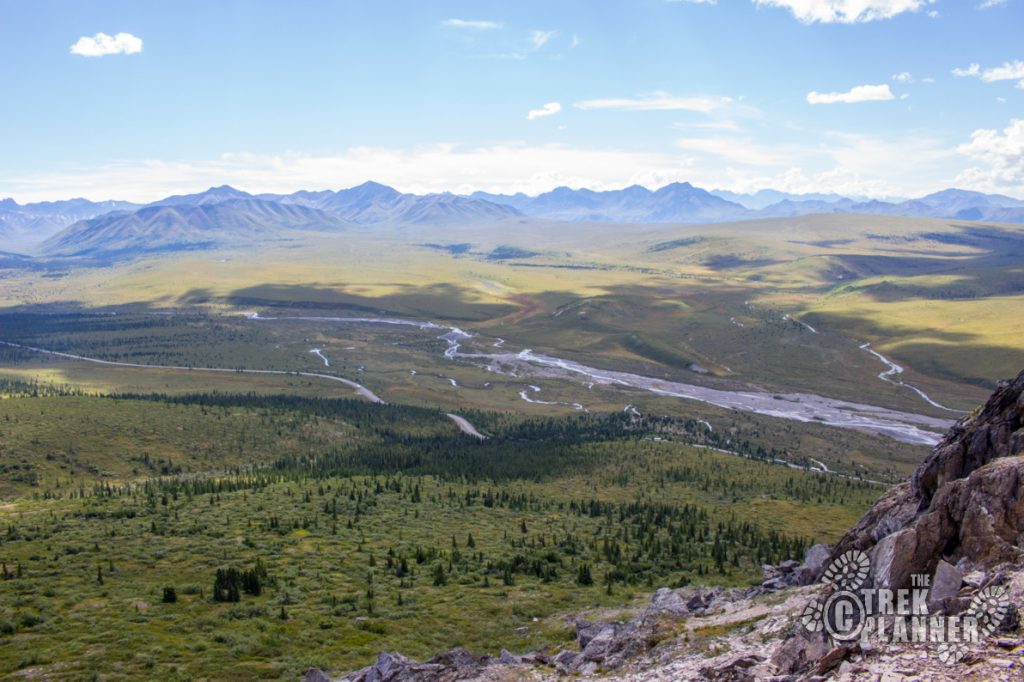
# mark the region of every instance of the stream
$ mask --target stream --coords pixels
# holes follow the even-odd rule
[[[293,321],[401,325],[439,333],[437,337],[448,345],[443,352],[445,359],[467,361],[499,374],[514,377],[581,378],[585,383],[620,387],[648,392],[657,395],[697,401],[725,408],[808,423],[815,422],[831,426],[887,436],[903,442],[927,446],[935,445],[953,421],[939,418],[805,393],[776,393],[756,389],[742,390],[727,390],[644,376],[627,372],[599,369],[578,362],[536,352],[528,348],[515,352],[474,353],[461,351],[462,345],[475,336],[459,328],[432,323],[398,318],[295,316],[264,317],[256,313],[244,313],[247,319],[255,321]],[[519,396],[529,402],[544,402],[532,398],[525,390]],[[580,403],[567,403],[577,409],[584,409]]]

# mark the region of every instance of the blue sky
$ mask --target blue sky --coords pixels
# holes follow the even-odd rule
[[[371,178],[408,191],[544,191],[561,184],[605,188],[688,180],[700,186],[749,191],[764,187],[886,196],[920,194],[954,185],[1024,197],[1024,0],[691,0],[459,2],[62,2],[0,2],[0,70],[5,96],[0,112],[0,194],[25,201],[79,196],[141,200],[228,183],[254,192],[347,187]]]

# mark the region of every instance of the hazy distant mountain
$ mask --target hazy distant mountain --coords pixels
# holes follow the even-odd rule
[[[402,226],[490,223],[526,216],[563,221],[607,221],[641,223],[710,223],[743,219],[798,216],[816,213],[851,213],[1024,223],[1024,201],[1010,197],[953,189],[902,202],[862,201],[830,194],[791,195],[766,189],[751,195],[730,195],[754,204],[774,198],[784,198],[755,210],[687,183],[673,183],[654,191],[636,185],[619,190],[599,191],[561,187],[534,197],[523,194],[503,195],[478,192],[467,197],[447,193],[422,196],[405,194],[380,183],[370,182],[337,191],[301,191],[286,195],[263,194],[258,197],[225,185],[194,194],[172,196],[142,207],[125,202],[94,202],[78,199],[21,206],[9,199],[0,200],[0,251],[29,251],[34,241],[49,255],[76,255],[200,248],[287,237],[290,231],[342,229],[380,224]]]
[[[652,223],[675,222],[682,223],[730,221],[740,219],[790,217],[819,213],[854,213],[958,219],[962,220],[1024,223],[1024,202],[1010,197],[953,189],[945,190],[921,198],[899,202],[890,202],[829,194],[792,194],[768,189],[749,194],[741,194],[720,190],[709,192],[686,183],[674,183],[654,192],[638,185],[612,191],[574,190],[564,186],[533,197],[524,194],[506,195],[477,192],[469,196],[510,206],[529,216],[556,220],[577,221],[611,221]]]
[[[233,200],[252,199],[253,195],[226,185],[213,187],[203,192],[187,195],[175,195],[149,204],[146,206],[169,206],[184,205],[195,206],[220,203]]]
[[[194,202],[171,205],[151,205],[134,212],[118,212],[79,222],[44,242],[42,250],[49,255],[90,255],[120,253],[133,253],[204,248],[222,245],[239,245],[248,241],[280,238],[295,230],[339,231],[349,227],[348,223],[326,212],[307,207],[249,198],[244,198],[204,204],[200,198]]]
[[[79,198],[69,200],[50,202],[43,202],[20,205],[11,198],[0,200],[0,239],[5,249],[28,249],[79,220],[88,219],[114,211],[131,209],[138,206],[128,202],[112,201],[94,202]]]
[[[446,224],[487,222],[518,217],[522,215],[516,208],[483,200],[463,197],[445,193],[416,197],[416,201],[397,216],[397,222],[409,224]]]
[[[758,210],[759,217],[782,217],[820,213],[853,213],[913,217],[923,217],[1015,223],[1024,223],[1024,201],[1001,195],[990,195],[977,192],[955,189],[948,189],[916,199],[899,202],[888,202],[876,200],[859,201],[843,198],[836,201],[801,201],[785,200]]]
[[[756,217],[765,218],[792,217],[813,214],[842,213],[851,213],[853,208],[857,203],[851,199],[841,198],[835,200],[822,200],[818,199],[806,200],[799,200],[785,199],[756,211]]]
[[[828,204],[851,199],[861,202],[865,197],[846,197],[833,193],[817,193],[795,194],[769,189],[763,189],[749,194],[739,193],[723,190],[710,190],[711,194],[743,206],[749,209],[758,210],[784,202],[818,202],[822,204]]]
[[[119,211],[75,223],[41,244],[47,255],[86,255],[147,252],[204,248],[286,237],[289,231],[335,231],[359,225],[382,223],[401,225],[474,223],[489,222],[521,216],[514,208],[485,201],[446,194],[420,196],[404,194],[384,185],[369,182],[354,188],[338,191],[302,191],[287,195],[264,194],[258,197],[225,185],[194,194],[171,196],[133,211]]]
[[[947,189],[927,196],[898,203],[875,201],[862,202],[851,205],[846,212],[887,215],[944,218],[977,221],[989,221],[1019,223],[1024,222],[1024,201],[1001,195],[990,195],[977,192],[955,189]]]
[[[743,206],[723,199],[688,183],[673,183],[655,191],[636,185],[621,190],[599,191],[561,187],[534,197],[523,195],[500,195],[477,192],[470,197],[512,206],[526,215],[554,220],[586,221],[645,222],[653,223],[670,222],[686,223],[731,220],[747,217],[749,213]]]
[[[398,223],[418,224],[437,223],[466,223],[499,220],[519,216],[520,212],[513,207],[477,198],[460,197],[450,194],[435,194],[423,196],[401,193],[388,186],[373,182],[367,182],[359,186],[334,192],[330,191],[311,192],[302,191],[289,195],[264,195],[284,203],[304,205],[320,209],[357,224]]]

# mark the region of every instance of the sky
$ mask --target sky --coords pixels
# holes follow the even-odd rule
[[[416,193],[485,191],[536,194],[561,185],[606,189],[687,181],[701,187],[749,192],[764,188],[891,198],[917,196],[952,186],[1024,197],[1024,0],[670,0],[360,1],[94,1],[0,0],[0,194],[24,202],[75,197],[145,201],[227,183],[251,192],[339,189],[372,180]]]

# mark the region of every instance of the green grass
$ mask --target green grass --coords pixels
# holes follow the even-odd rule
[[[106,680],[139,678],[293,679],[311,664],[340,671],[368,664],[381,649],[422,657],[456,645],[491,653],[504,646],[523,651],[572,638],[563,618],[586,609],[628,605],[660,585],[693,582],[748,584],[758,576],[760,563],[799,554],[809,541],[835,539],[881,491],[878,487],[722,454],[676,442],[651,442],[620,416],[535,421],[512,415],[473,413],[495,436],[486,445],[453,434],[443,417],[432,410],[274,396],[195,396],[119,399],[91,396],[16,396],[0,402],[6,440],[44,474],[0,509],[0,556],[7,578],[0,581],[0,670],[10,673],[28,668],[70,679],[97,673]],[[259,560],[268,570],[264,592],[231,605],[211,601],[213,578],[217,568],[251,569]],[[122,436],[154,450],[148,463],[118,446],[116,425],[136,422],[143,431]],[[82,434],[73,459],[50,460],[47,451],[66,449],[55,422]],[[591,565],[596,584],[583,586],[575,579],[581,564]],[[178,602],[161,603],[164,587],[174,587]],[[396,575],[403,557],[411,574]],[[434,585],[439,566],[447,584]]]

